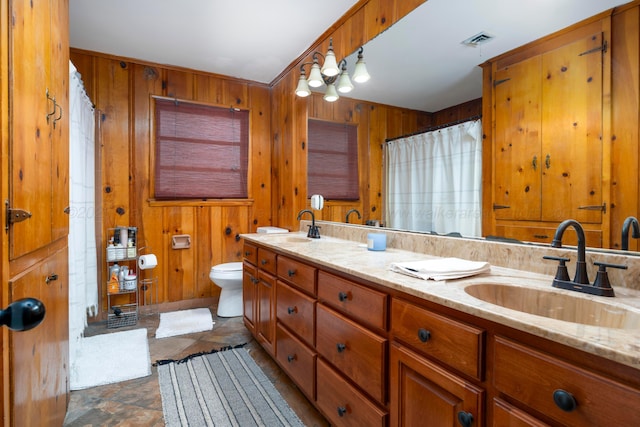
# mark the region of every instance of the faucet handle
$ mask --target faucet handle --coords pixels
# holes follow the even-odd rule
[[[543,256],[543,259],[552,260],[558,261],[559,263],[556,274],[555,280],[566,281],[570,281],[570,279],[567,268],[565,263],[571,259],[563,257],[547,256]]]
[[[606,270],[607,267],[613,268],[624,269],[628,269],[627,265],[614,264],[601,262],[594,262],[594,266],[595,265],[599,267],[596,278],[594,282],[593,286],[600,289],[602,293],[598,294],[605,296],[614,296],[614,291],[609,281],[608,274]]]

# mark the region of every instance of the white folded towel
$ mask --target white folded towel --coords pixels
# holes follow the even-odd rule
[[[487,262],[480,262],[472,261],[456,258],[439,258],[435,259],[406,262],[390,263],[390,270],[425,280],[447,280],[461,278],[471,276],[490,271],[490,264]]]

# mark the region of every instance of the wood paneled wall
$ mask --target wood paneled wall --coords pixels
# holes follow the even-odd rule
[[[155,64],[93,52],[71,49],[71,60],[82,75],[85,87],[98,112],[97,185],[99,266],[104,316],[106,312],[106,264],[104,258],[108,228],[126,225],[137,226],[142,253],[155,253],[159,262],[158,268],[143,272],[141,278],[157,277],[158,295],[151,291],[151,302],[168,303],[218,296],[219,290],[208,278],[211,265],[242,260],[240,233],[255,232],[258,226],[273,225],[298,230],[297,213],[308,206],[306,190],[306,138],[308,117],[358,124],[359,143],[360,200],[353,202],[327,202],[318,219],[344,221],[347,210],[357,208],[363,219],[352,216],[350,221],[363,223],[369,219],[382,219],[382,144],[386,139],[416,132],[427,127],[479,113],[477,109],[467,103],[433,114],[344,98],[335,103],[326,103],[319,94],[302,100],[293,94],[300,67],[295,62],[270,86],[202,72]],[[250,132],[249,199],[228,201],[202,200],[175,202],[155,201],[151,192],[152,108],[152,96],[164,96],[221,106],[250,110]],[[331,35],[337,56],[347,55],[425,1],[363,0],[347,13],[339,26],[329,29],[309,52],[326,49]],[[177,234],[191,234],[191,248],[178,250],[171,249],[171,237]]]
[[[271,212],[272,194],[270,169],[271,161],[270,117],[272,112],[269,86],[214,75],[138,62],[84,51],[72,50],[71,59],[83,77],[86,89],[98,112],[97,178],[100,234],[98,241],[103,302],[106,295],[106,268],[104,252],[108,238],[106,233],[109,228],[127,225],[138,227],[139,245],[142,253],[155,253],[159,262],[158,268],[145,271],[141,278],[158,277],[157,302],[163,303],[218,296],[220,288],[213,286],[208,276],[212,265],[241,260],[242,243],[239,234],[255,231],[257,226],[272,224]],[[152,135],[152,96],[163,96],[227,107],[235,107],[250,110],[250,175],[248,200],[198,200],[173,203],[156,201],[150,192]],[[172,235],[191,234],[191,248],[175,250],[171,247]],[[149,297],[155,298],[155,290],[151,290]]]

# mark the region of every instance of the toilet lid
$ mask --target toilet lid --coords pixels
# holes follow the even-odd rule
[[[219,272],[229,272],[240,271],[243,269],[242,264],[242,262],[232,262],[230,263],[226,263],[217,265],[213,267],[212,266],[212,271]]]

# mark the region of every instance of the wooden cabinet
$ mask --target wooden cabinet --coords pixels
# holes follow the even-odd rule
[[[68,346],[69,292],[67,236],[69,225],[69,132],[68,103],[69,61],[68,0],[51,0],[37,1],[16,0],[2,3],[0,18],[3,35],[0,39],[0,122],[2,146],[2,200],[6,202],[3,220],[6,228],[2,243],[2,282],[5,290],[0,296],[0,307],[4,308],[13,301],[26,297],[38,298],[45,304],[46,316],[42,323],[32,330],[21,332],[3,332],[0,337],[3,359],[0,417],[5,425],[62,425],[69,393],[69,361]]]
[[[10,371],[13,375],[12,391],[10,395],[14,425],[34,426],[43,425],[62,425],[65,416],[67,401],[65,397],[69,390],[68,376],[69,362],[68,335],[69,329],[67,267],[66,263],[67,251],[66,246],[48,259],[37,264],[9,283],[11,300],[31,297],[42,301],[46,310],[45,319],[35,328],[22,332],[10,332],[11,346]]]
[[[640,404],[640,391],[589,370],[568,363],[559,358],[504,337],[496,336],[493,344],[494,358],[493,362],[494,384],[498,391],[508,397],[519,402],[535,414],[541,414],[560,424],[576,426],[587,425],[603,426],[608,425],[640,425],[640,414],[637,409]]]
[[[30,214],[29,218],[15,223],[9,236],[10,258],[15,259],[43,247],[68,235],[68,216],[65,212],[69,205],[68,158],[68,104],[69,56],[68,33],[68,1],[27,1],[9,1],[11,26],[9,63],[11,70],[9,82],[11,143],[10,158],[11,189],[9,196],[10,208],[23,210]],[[16,213],[11,218],[20,219],[24,217]]]
[[[611,75],[608,42],[608,18],[604,18],[552,37],[543,39],[489,61],[485,66],[485,80],[492,84],[484,87],[492,92],[485,100],[493,104],[484,110],[493,116],[482,118],[486,126],[494,125],[490,132],[493,139],[493,185],[492,190],[495,233],[503,236],[549,243],[553,236],[549,231],[562,221],[572,217],[594,231],[588,237],[588,246],[603,246],[602,230],[608,195],[608,169],[604,168],[609,141],[602,138],[609,127],[604,123],[610,107],[609,90],[606,85]]]
[[[434,362],[420,356],[408,349],[393,342],[390,353],[391,426],[468,426],[484,426],[483,410],[484,392],[481,388],[453,374]]]
[[[431,302],[427,302],[392,288],[384,288],[345,274],[339,275],[327,267],[280,254],[276,250],[258,247],[256,262],[278,272],[276,277],[245,260],[246,303],[252,298],[258,302],[245,307],[245,325],[256,324],[254,335],[333,426],[483,426],[510,427],[640,425],[640,371],[573,348]],[[271,329],[261,330],[259,324],[273,325],[274,315],[258,320],[268,307],[275,307],[275,339],[271,339]],[[267,298],[260,297],[261,286],[276,290]],[[563,410],[554,402],[554,394],[565,405]]]
[[[275,305],[276,279],[274,275],[276,270],[276,254],[271,251],[251,245],[245,244],[244,249],[245,256],[243,266],[243,322],[261,344],[271,355],[275,357],[275,336],[276,332],[275,325],[276,320]]]

